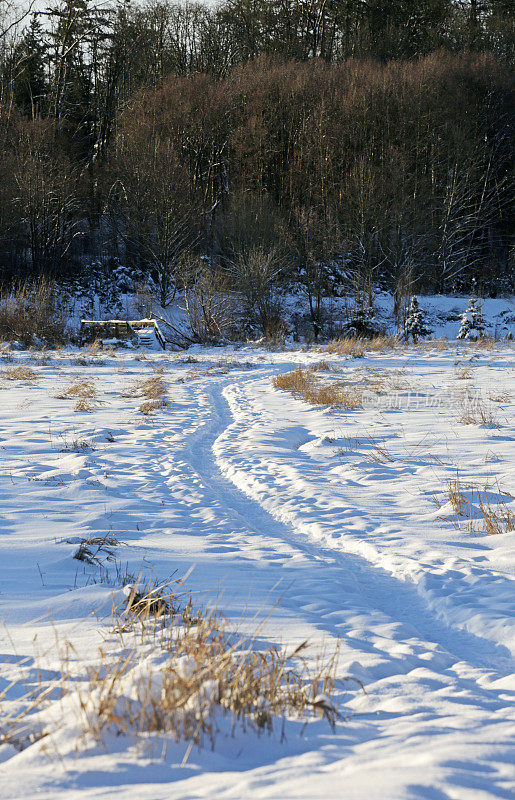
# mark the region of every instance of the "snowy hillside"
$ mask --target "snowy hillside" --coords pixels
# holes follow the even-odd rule
[[[0,683],[1,713],[0,777],[2,800],[25,800],[231,798],[431,800],[509,798],[515,790],[514,619],[515,466],[514,399],[515,351],[510,343],[428,343],[366,352],[320,347],[271,351],[254,346],[193,347],[186,353],[145,353],[127,350],[4,351],[0,372]],[[187,741],[117,728],[116,713],[99,739],[83,731],[78,720],[87,708],[91,672],[115,658],[110,619],[112,605],[123,603],[125,584],[186,576],[182,590],[195,606],[215,604],[236,629],[258,628],[258,641],[292,650],[308,639],[307,662],[339,649],[336,678],[342,679],[334,728],[323,713],[275,721],[272,732],[238,724],[216,711],[214,736],[189,749]],[[91,561],[74,558],[81,543],[99,539],[107,543]],[[148,642],[141,648],[141,664],[153,664]]]

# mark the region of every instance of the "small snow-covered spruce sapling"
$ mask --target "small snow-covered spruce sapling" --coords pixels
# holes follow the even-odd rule
[[[484,337],[486,323],[482,313],[481,308],[477,299],[471,298],[465,313],[461,315],[461,323],[457,338],[474,341]]]
[[[413,296],[406,316],[404,327],[405,336],[407,341],[412,337],[413,342],[416,343],[419,337],[425,337],[433,332],[425,324],[423,314],[419,306],[418,300],[416,296]]]

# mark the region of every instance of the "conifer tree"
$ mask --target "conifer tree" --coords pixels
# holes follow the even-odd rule
[[[461,323],[457,338],[474,341],[484,336],[486,323],[482,313],[481,308],[477,299],[471,298],[468,306],[465,312],[461,317]]]
[[[34,14],[14,54],[15,64],[15,74],[13,87],[15,103],[28,115],[34,117],[44,112],[49,88],[47,70],[48,49],[42,26],[37,15]]]
[[[408,342],[411,335],[413,343],[416,343],[419,337],[428,336],[432,331],[424,324],[423,314],[419,306],[418,300],[416,296],[412,296],[410,305],[405,322],[405,335]]]

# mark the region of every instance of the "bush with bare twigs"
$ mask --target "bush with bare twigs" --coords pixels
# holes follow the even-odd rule
[[[63,298],[62,292],[58,292],[54,284],[42,278],[38,284],[19,284],[6,288],[0,288],[0,339],[9,341],[16,340],[22,342],[26,347],[43,342],[52,345],[59,345],[65,343],[67,339],[67,321],[68,317],[66,302]]]

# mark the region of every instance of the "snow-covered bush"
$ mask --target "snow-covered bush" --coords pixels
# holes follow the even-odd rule
[[[471,298],[465,313],[461,315],[461,323],[457,338],[474,341],[484,336],[486,323],[482,313],[481,308],[477,299]]]
[[[411,336],[414,343],[417,342],[418,338],[429,335],[433,331],[425,325],[423,314],[419,306],[418,300],[416,296],[413,296],[407,313],[404,325],[405,336],[408,342]]]

